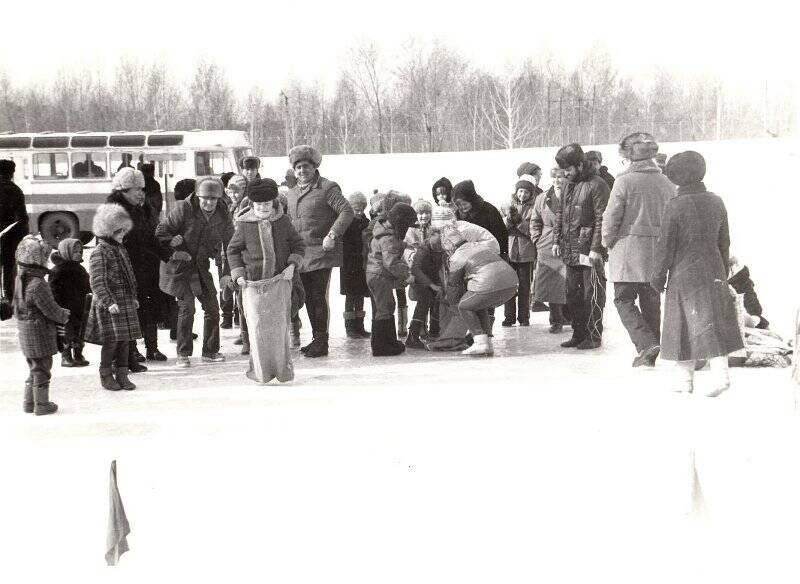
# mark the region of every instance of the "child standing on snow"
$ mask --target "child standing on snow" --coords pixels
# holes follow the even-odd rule
[[[410,266],[413,282],[410,287],[410,298],[416,302],[406,342],[406,348],[425,349],[420,338],[426,329],[426,323],[430,311],[430,336],[437,337],[439,332],[439,303],[436,296],[441,293],[440,278],[439,274],[442,266],[441,259],[441,250],[433,251],[429,245],[432,232],[431,221],[433,207],[428,201],[421,199],[414,203],[414,209],[417,215],[417,227],[410,227],[404,240],[412,249],[407,251],[406,259]]]
[[[24,412],[39,415],[53,414],[58,409],[57,405],[49,400],[49,389],[52,365],[52,356],[58,352],[57,334],[57,324],[67,324],[71,311],[60,307],[56,303],[51,291],[44,279],[49,272],[45,266],[50,252],[50,246],[30,235],[23,238],[18,246],[15,254],[18,268],[14,296],[14,308],[16,313],[20,347],[29,367],[30,373],[26,381],[23,406]]]
[[[57,250],[53,251],[51,259],[54,265],[49,278],[50,288],[58,305],[70,311],[70,317],[65,329],[66,346],[61,352],[62,358],[61,367],[79,367],[88,366],[89,362],[85,360],[82,354],[84,343],[80,337],[80,333],[84,303],[90,291],[89,275],[81,264],[83,260],[83,247],[79,239],[69,238],[59,242]]]
[[[340,293],[345,296],[345,309],[344,316],[346,333],[349,338],[369,338],[370,334],[364,329],[364,298],[370,295],[366,279],[364,256],[364,232],[369,224],[369,220],[364,213],[367,203],[366,197],[360,192],[354,192],[348,198],[355,214],[354,219],[350,224],[343,236],[343,264],[340,270]]]
[[[519,279],[519,290],[516,296],[508,301],[505,305],[505,318],[501,326],[508,327],[514,326],[515,322],[519,322],[520,326],[529,326],[530,320],[530,293],[533,268],[536,257],[536,248],[530,237],[530,224],[534,209],[535,177],[528,175],[522,175],[516,184],[510,207],[505,221],[508,232],[508,250],[510,264],[517,274]]]

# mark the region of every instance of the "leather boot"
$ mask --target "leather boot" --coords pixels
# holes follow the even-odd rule
[[[35,403],[34,408],[34,412],[35,416],[52,414],[56,412],[58,408],[57,404],[49,401],[49,383],[46,383],[33,386],[34,399]]]
[[[233,325],[233,315],[229,313],[223,315],[222,320],[220,324],[220,329],[231,329]]]
[[[372,326],[371,346],[373,356],[396,356],[402,354],[405,350],[405,345],[397,339],[395,331],[395,323],[393,318],[372,321]]]
[[[74,360],[73,360],[71,347],[66,347],[61,353],[61,367],[75,367],[76,365]]]
[[[359,336],[361,338],[371,338],[371,333],[365,330],[364,325],[364,320],[367,312],[363,311],[355,311],[355,331]]]
[[[101,385],[104,389],[111,391],[118,391],[123,389],[115,379],[113,375],[113,368],[102,368],[102,366],[99,370]]]
[[[328,354],[328,333],[318,333],[317,335],[304,353],[306,357],[313,358],[327,356]]]
[[[119,367],[115,369],[115,373],[116,381],[123,390],[131,390],[136,389],[136,385],[131,382],[128,377],[128,368],[119,368]]]
[[[76,367],[84,367],[90,364],[84,357],[82,351],[84,346],[80,345],[81,346],[74,346],[73,349],[74,358],[73,359]]]
[[[35,404],[33,391],[32,384],[32,380],[26,380],[25,383],[23,410],[26,413],[33,413]]]
[[[408,332],[407,328],[408,322],[408,307],[398,307],[397,326],[397,336],[402,337],[407,336]]]
[[[423,327],[420,321],[413,319],[410,324],[408,335],[406,339],[405,346],[408,349],[426,349],[420,338],[420,332]]]
[[[128,366],[127,368],[130,373],[135,373],[144,372],[148,370],[146,366],[142,365],[138,357],[140,356],[144,362],[145,357],[140,354],[134,342],[131,342],[129,352]]]
[[[356,339],[361,338],[357,332],[356,327],[356,319],[355,312],[351,311],[351,312],[343,312],[346,334],[348,338]]]

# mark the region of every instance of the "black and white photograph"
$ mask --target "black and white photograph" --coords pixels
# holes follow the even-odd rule
[[[799,582],[800,510],[800,276],[797,272],[799,77],[794,7],[776,0],[741,5],[695,2],[381,2],[213,3],[207,2],[67,3],[5,4],[0,49],[0,576],[2,582],[274,582],[282,584],[774,583]]]

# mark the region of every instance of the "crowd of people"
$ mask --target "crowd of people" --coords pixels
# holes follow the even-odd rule
[[[31,371],[25,387],[24,410],[43,415],[57,410],[48,395],[53,356],[60,351],[62,367],[86,366],[84,342],[101,345],[100,386],[111,391],[135,389],[128,374],[147,370],[143,362],[168,360],[158,347],[158,328],[170,328],[179,367],[191,367],[196,336],[192,331],[197,301],[204,312],[200,357],[205,362],[221,362],[220,329],[241,328],[236,342],[250,359],[248,377],[260,382],[292,380],[291,348],[312,359],[329,355],[329,293],[332,269],[340,268],[340,292],[345,298],[344,325],[349,339],[369,339],[373,357],[394,356],[409,350],[458,351],[471,356],[492,356],[496,308],[504,306],[502,327],[530,327],[530,311],[549,310],[549,334],[572,333],[560,346],[586,352],[601,347],[607,280],[611,279],[615,306],[635,348],[633,367],[653,367],[658,358],[677,362],[676,390],[692,392],[694,371],[708,362],[714,382],[706,395],[717,396],[729,387],[728,367],[733,355],[749,360],[746,331],[759,331],[757,353],[788,362],[791,349],[770,333],[747,268],[732,257],[725,203],[704,187],[705,160],[692,150],[665,158],[652,135],[640,132],[624,137],[618,148],[626,168],[613,178],[598,153],[570,143],[557,151],[547,191],[539,187],[544,170],[532,161],[520,164],[509,200],[498,209],[479,194],[472,179],[453,184],[446,176],[434,181],[430,197],[416,200],[398,191],[343,194],[339,184],[320,175],[322,154],[310,145],[297,146],[288,153],[290,166],[281,185],[260,175],[261,161],[251,155],[240,161],[241,173],[178,181],[173,208],[162,214],[163,197],[149,170],[122,166],[113,178],[112,191],[94,217],[93,230],[97,242],[90,255],[88,273],[84,268],[81,241],[65,238],[54,251],[28,232],[22,193],[13,183],[14,162],[0,161],[1,226],[16,225],[3,247],[4,292],[13,299],[22,350]],[[300,348],[301,310],[304,306],[311,326],[311,342]],[[365,299],[371,304],[371,331],[365,329]],[[215,261],[219,289],[210,271]],[[145,355],[136,347],[143,337]],[[409,300],[415,303],[409,322]]]

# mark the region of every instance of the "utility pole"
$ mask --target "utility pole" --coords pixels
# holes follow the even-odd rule
[[[289,99],[285,92],[281,90],[280,95],[284,101],[284,124],[285,144],[286,154],[287,156],[291,148],[290,146],[289,127]]]

